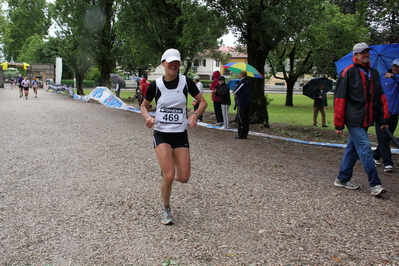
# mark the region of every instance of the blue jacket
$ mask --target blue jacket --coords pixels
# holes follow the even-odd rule
[[[399,115],[399,74],[395,74],[393,78],[384,78],[382,77],[386,75],[385,74],[381,74],[380,76],[381,84],[385,93],[388,102],[388,106],[389,114],[392,115]]]
[[[251,105],[252,101],[252,84],[249,82],[248,78],[242,78],[237,84],[233,92],[236,97],[236,105],[238,106],[247,107]]]

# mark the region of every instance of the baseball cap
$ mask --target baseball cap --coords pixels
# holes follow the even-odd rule
[[[193,79],[199,81],[200,79],[200,77],[199,76],[195,76]]]
[[[399,66],[399,58],[395,59],[392,63],[392,65],[396,65]]]
[[[364,42],[360,43],[358,43],[354,45],[353,50],[353,54],[360,53],[364,51],[365,50],[372,50],[372,48],[371,48]]]
[[[223,76],[221,76],[217,79],[220,80],[225,80],[225,77]]]
[[[181,62],[181,58],[180,53],[178,50],[174,49],[171,48],[171,49],[166,50],[162,56],[162,57],[161,61],[165,61],[164,60],[169,63],[173,61],[177,61]]]

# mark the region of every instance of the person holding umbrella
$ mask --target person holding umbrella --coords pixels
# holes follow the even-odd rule
[[[377,122],[381,130],[388,127],[387,122],[389,116],[387,103],[385,95],[381,85],[378,71],[370,66],[370,47],[365,43],[358,43],[353,48],[353,64],[345,68],[340,74],[338,79],[334,96],[334,118],[335,132],[342,135],[345,124],[349,132],[349,136],[338,174],[334,182],[334,186],[349,189],[356,190],[360,186],[351,182],[354,165],[359,158],[368,177],[370,189],[373,196],[377,196],[386,191],[381,185],[381,181],[373,161],[373,154],[367,132],[368,128]]]
[[[238,133],[235,137],[235,139],[246,139],[249,131],[250,107],[252,100],[252,85],[249,81],[247,77],[247,72],[242,70],[239,74],[240,80],[237,84],[233,92],[236,100],[236,105],[238,109],[237,113],[238,119]]]
[[[399,58],[393,61],[391,69],[383,74],[381,74],[381,83],[385,93],[388,103],[388,108],[390,116],[388,120],[389,130],[393,135],[397,127],[398,122],[399,108]],[[373,153],[374,162],[376,166],[380,166],[380,159],[383,158],[384,168],[385,172],[393,172],[393,164],[391,151],[390,146],[391,137],[387,133],[383,131],[378,127],[376,127],[376,132],[378,141],[378,145],[376,149]]]
[[[314,91],[313,97],[314,101],[313,108],[314,106],[313,122],[313,126],[317,127],[317,120],[318,114],[320,111],[322,118],[322,127],[328,127],[326,124],[326,114],[325,109],[328,106],[326,92],[324,91],[324,87],[323,83],[319,83],[318,85],[318,89]]]

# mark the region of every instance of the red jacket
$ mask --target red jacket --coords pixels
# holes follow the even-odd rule
[[[221,98],[215,94],[215,91],[219,88],[218,78],[220,77],[220,71],[214,71],[212,75],[212,78],[213,80],[210,86],[210,90],[212,91],[211,96],[212,101],[216,102],[220,102],[221,100]],[[214,90],[215,88],[216,90]]]
[[[378,71],[368,65],[361,65],[353,59],[354,63],[346,68],[340,73],[335,90],[334,97],[334,123],[336,131],[344,129],[345,125],[355,127],[367,127],[372,126],[376,122],[380,125],[387,124],[387,120],[389,117],[388,106],[386,97],[380,83],[380,79]]]

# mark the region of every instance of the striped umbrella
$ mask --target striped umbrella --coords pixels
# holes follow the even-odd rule
[[[263,76],[252,66],[246,63],[240,62],[232,62],[225,65],[224,64],[224,68],[236,73],[240,73],[242,71],[246,71],[248,77],[259,78],[263,78]]]

